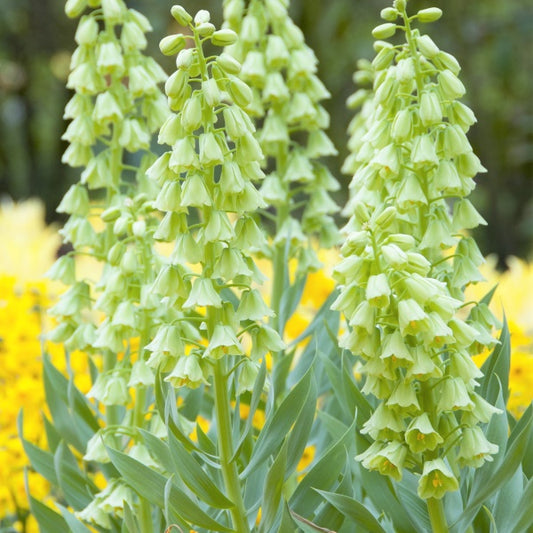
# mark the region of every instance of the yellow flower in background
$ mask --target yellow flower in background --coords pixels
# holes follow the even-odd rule
[[[24,409],[24,431],[26,439],[45,448],[44,433],[41,412],[47,414],[42,376],[42,344],[41,335],[48,320],[45,312],[53,303],[56,290],[51,283],[42,279],[43,275],[53,262],[61,240],[55,228],[44,225],[44,208],[38,200],[31,200],[20,204],[4,203],[0,206],[0,230],[2,237],[2,253],[0,257],[0,520],[13,515],[18,510],[24,511],[28,508],[24,485],[24,469],[28,464],[17,431],[17,419],[20,409]],[[86,355],[73,352],[70,361],[76,384],[85,392],[90,384]],[[32,494],[39,499],[46,499],[50,486],[43,477],[30,471],[28,476]],[[61,346],[47,344],[46,349],[56,366],[66,372],[65,360]],[[30,518],[23,524],[17,522],[16,527],[27,532],[38,531],[35,522]]]
[[[0,235],[2,236],[0,260],[0,272],[16,276],[17,283],[40,280],[54,261],[58,249],[62,241],[55,226],[46,226],[44,218],[44,206],[40,200],[33,199],[18,203],[14,203],[4,199],[0,205]]]
[[[508,408],[516,416],[520,416],[533,400],[533,264],[526,262],[515,257],[508,258],[507,262],[509,269],[502,273],[496,269],[497,257],[489,256],[486,262],[480,269],[487,281],[482,283],[470,286],[467,292],[467,298],[481,298],[497,284],[497,289],[490,306],[495,315],[502,321],[504,311],[508,322],[511,339],[511,355],[509,383],[510,393]],[[476,358],[477,364],[482,364],[487,354]]]

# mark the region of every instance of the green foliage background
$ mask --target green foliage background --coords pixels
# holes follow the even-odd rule
[[[481,228],[476,236],[484,253],[497,253],[502,259],[509,254],[527,257],[533,249],[533,53],[531,42],[533,31],[533,0],[484,0],[480,2],[411,0],[411,10],[438,4],[444,11],[444,17],[432,26],[432,36],[437,44],[457,57],[463,67],[462,78],[467,88],[466,103],[474,110],[479,122],[471,131],[470,140],[489,173],[480,177],[474,201],[488,223],[488,229]],[[62,0],[2,0],[0,20],[0,193],[19,199],[39,195],[46,204],[49,221],[55,217],[54,210],[66,188],[75,178],[75,171],[61,164],[60,157],[67,145],[59,139],[66,126],[60,116],[70,93],[65,88],[70,53],[74,48],[73,39],[75,24],[64,16]],[[370,30],[379,22],[379,11],[391,3],[387,0],[291,0],[291,14],[306,34],[307,42],[315,51],[320,62],[318,72],[333,96],[326,106],[331,115],[331,136],[340,152],[339,159],[330,161],[336,174],[346,153],[346,127],[352,113],[346,111],[345,100],[354,89],[351,77],[359,57],[372,58]],[[154,26],[149,51],[170,71],[168,59],[161,56],[157,47],[158,40],[172,29],[173,21],[168,14],[173,0],[132,0],[127,3],[147,15]],[[209,9],[218,21],[221,16],[221,0],[182,0],[188,10]],[[345,177],[340,179],[346,188],[349,179]],[[345,203],[341,192],[336,200]]]

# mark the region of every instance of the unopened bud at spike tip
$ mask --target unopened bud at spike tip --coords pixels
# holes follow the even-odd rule
[[[185,27],[189,25],[192,20],[192,16],[180,5],[174,5],[171,9],[171,13],[175,20],[181,25]]]
[[[443,14],[441,9],[434,7],[430,8],[419,10],[416,16],[421,23],[427,23],[435,21],[441,18],[442,14]]]

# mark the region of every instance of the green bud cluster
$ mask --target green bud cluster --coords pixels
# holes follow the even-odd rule
[[[254,135],[255,129],[245,110],[253,98],[251,88],[236,75],[235,60],[225,53],[206,59],[203,44],[208,41],[217,46],[223,46],[236,39],[236,34],[230,29],[216,30],[207,11],[200,10],[193,19],[181,6],[174,6],[172,12],[178,21],[188,27],[190,34],[166,37],[160,44],[163,51],[176,50],[176,43],[182,43],[176,59],[177,70],[168,78],[165,88],[172,113],[160,130],[159,143],[171,146],[146,172],[161,189],[153,205],[165,214],[155,234],[156,239],[175,243],[167,264],[159,272],[151,290],[168,310],[152,341],[146,348],[152,353],[147,365],[168,373],[165,379],[176,387],[187,386],[191,388],[207,383],[216,361],[227,356],[236,356],[241,366],[237,380],[239,391],[251,390],[259,367],[259,361],[268,351],[281,349],[283,345],[278,335],[261,320],[271,314],[253,283],[262,283],[262,276],[249,255],[263,249],[267,241],[251,215],[258,209],[267,206],[254,184],[262,181],[264,175],[260,165],[264,155]],[[203,320],[198,328],[179,318],[183,311],[197,314]],[[237,304],[231,304],[224,291],[233,291]],[[249,359],[245,348],[251,346]]]
[[[338,241],[338,232],[331,216],[338,210],[329,193],[338,189],[338,184],[324,164],[318,160],[323,156],[335,155],[337,151],[324,131],[329,125],[329,115],[319,102],[331,96],[316,75],[317,60],[312,50],[305,44],[303,34],[288,15],[288,0],[251,0],[246,7],[242,0],[224,0],[225,23],[239,34],[239,41],[227,49],[227,53],[234,57],[241,66],[239,76],[252,87],[252,100],[245,110],[262,123],[256,134],[266,157],[262,167],[272,169],[262,184],[261,193],[268,204],[274,207],[276,216],[275,243],[283,248],[289,240],[290,255],[298,258],[301,270],[305,271],[317,266],[317,260],[309,244],[310,235],[318,235],[323,246],[330,246]],[[295,211],[304,206],[300,221]]]
[[[498,410],[484,401],[475,389],[482,374],[470,357],[495,344],[491,331],[497,322],[484,303],[474,304],[467,319],[464,287],[482,279],[477,266],[484,260],[475,242],[463,232],[485,222],[466,197],[474,187],[474,175],[485,171],[465,135],[476,119],[470,109],[459,101],[466,91],[458,76],[460,67],[452,55],[439,50],[431,38],[410,27],[413,19],[425,23],[440,17],[440,9],[425,9],[408,19],[404,2],[397,1],[381,15],[387,21],[372,32],[376,38],[385,39],[402,30],[407,41],[397,46],[379,40],[376,44],[377,55],[371,65],[362,64],[356,79],[373,83],[372,89],[351,97],[351,105],[362,105],[361,113],[351,126],[351,154],[344,169],[353,173],[351,197],[345,212],[351,217],[344,229],[347,237],[342,249],[343,259],[335,270],[341,293],[332,307],[343,312],[350,327],[340,345],[363,358],[365,381],[362,391],[378,399],[377,407],[360,432],[369,436],[374,443],[357,457],[366,468],[400,479],[405,467],[419,474],[418,494],[422,498],[441,498],[445,492],[458,489],[458,466],[480,467],[499,447],[488,442],[480,427]]]

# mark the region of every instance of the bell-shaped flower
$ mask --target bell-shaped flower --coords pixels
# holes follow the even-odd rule
[[[386,359],[390,358],[393,361],[403,365],[408,365],[414,362],[413,356],[410,348],[406,345],[403,337],[400,331],[396,330],[391,334],[385,336],[382,342],[382,351],[380,357],[382,359]]]
[[[363,434],[369,434],[374,440],[382,440],[397,439],[404,430],[405,432],[405,423],[402,416],[397,412],[387,407],[382,403],[380,403],[372,415],[365,423],[360,431]]]
[[[240,250],[233,248],[227,247],[222,250],[213,271],[213,275],[224,280],[233,280],[239,276],[251,276],[252,272],[246,263]]]
[[[194,174],[188,176],[184,181],[181,190],[181,198],[180,205],[184,207],[188,207],[192,206],[197,207],[208,206],[212,206],[212,198],[205,184],[204,180],[200,174]]]
[[[443,497],[446,492],[452,492],[458,490],[459,484],[457,480],[450,469],[442,459],[438,458],[424,463],[423,472],[418,483],[418,494],[420,498],[425,499],[434,498],[439,499]]]
[[[437,408],[439,412],[443,412],[459,410],[465,411],[463,410],[471,411],[474,406],[465,383],[459,378],[449,376],[442,381],[438,389],[438,397]]]
[[[150,343],[145,346],[145,349],[152,352],[162,352],[174,356],[182,356],[185,351],[185,347],[181,338],[182,334],[179,326],[171,324],[166,324],[159,327],[155,336]]]
[[[286,348],[286,346],[277,332],[267,325],[261,324],[250,332],[252,339],[251,359],[254,361],[259,361],[267,352],[278,352]]]
[[[115,513],[121,516],[124,506],[124,502],[130,506],[133,505],[134,500],[131,488],[122,482],[119,481],[112,483],[112,487],[104,499],[99,503],[103,511],[109,514]]]
[[[215,359],[219,359],[226,355],[244,355],[244,350],[232,327],[224,324],[217,324],[210,339],[205,355]]]
[[[467,466],[477,468],[483,465],[487,461],[493,461],[492,455],[496,454],[499,450],[498,446],[489,442],[485,436],[482,430],[479,426],[462,429],[461,443],[457,458],[458,462],[461,467]]]
[[[144,360],[140,359],[133,364],[130,376],[128,383],[128,387],[147,386],[153,386],[155,381],[155,377],[153,372]]]
[[[185,264],[186,263],[194,264],[200,262],[203,258],[204,251],[202,247],[200,247],[192,234],[188,232],[186,233],[182,233],[177,236],[175,246],[170,258],[173,263]]]
[[[418,136],[414,139],[411,156],[411,160],[415,167],[436,167],[439,163],[439,159],[436,153],[435,144],[430,135],[425,134]]]
[[[423,381],[433,378],[438,378],[442,377],[443,373],[440,367],[438,366],[433,358],[435,355],[431,349],[428,349],[422,346],[416,346],[412,351],[414,362],[409,368],[406,374],[406,379],[416,379]]]
[[[86,522],[95,524],[105,529],[109,529],[112,527],[111,520],[109,513],[107,513],[100,507],[101,499],[99,499],[97,494],[86,507],[80,511],[75,513],[78,518]]]
[[[124,60],[121,49],[118,43],[113,41],[111,41],[100,44],[97,50],[97,59],[96,64],[99,73],[103,75],[110,74],[114,72],[122,72],[124,68]]]
[[[413,453],[420,453],[429,450],[435,450],[438,446],[444,442],[443,438],[434,428],[430,421],[427,413],[422,413],[422,414],[412,419],[405,433],[405,440],[410,449]]]
[[[414,335],[427,329],[428,325],[427,315],[424,310],[414,299],[410,298],[410,299],[401,300],[398,304],[398,314],[400,330],[403,335]]]
[[[239,321],[248,320],[258,321],[263,319],[266,316],[270,317],[274,316],[274,312],[267,306],[258,290],[254,289],[251,289],[243,292],[236,314],[236,316]]]
[[[273,72],[267,74],[262,94],[262,98],[265,103],[279,104],[286,101],[290,98],[290,92],[280,72]]]
[[[386,275],[382,273],[381,274],[370,276],[367,283],[365,296],[369,304],[376,307],[381,308],[388,307],[390,300],[391,290],[388,283]]]
[[[393,392],[386,403],[387,406],[393,410],[404,415],[411,415],[419,412],[421,409],[414,383],[403,380],[401,380],[397,385]]]
[[[175,387],[181,387],[185,386],[192,389],[198,388],[202,384],[208,384],[203,372],[200,362],[194,352],[186,356],[179,357],[176,364],[170,373],[165,377],[165,381],[169,382]]]
[[[106,448],[106,444],[111,444],[111,440],[109,434],[104,432],[103,430],[98,430],[88,441],[86,447],[86,452],[82,459],[85,461],[95,461],[101,463],[109,463],[110,461]]]
[[[199,141],[199,160],[202,165],[206,167],[210,167],[224,163],[224,155],[216,135],[210,132],[200,134]]]
[[[240,167],[234,161],[226,160],[222,166],[219,184],[221,191],[232,194],[242,192],[244,188],[244,181]]]
[[[182,172],[186,170],[198,168],[199,166],[199,161],[191,137],[187,137],[178,140],[173,147],[173,149],[168,164],[170,169],[176,173]]]
[[[471,229],[481,225],[486,225],[487,223],[483,217],[481,216],[468,199],[462,199],[454,204],[453,221],[452,223],[454,228],[458,231],[462,229]]]
[[[112,318],[111,325],[128,327],[134,329],[138,326],[138,322],[136,314],[136,307],[130,300],[125,300],[119,304]]]
[[[442,111],[438,95],[433,91],[424,91],[420,97],[420,102],[419,115],[423,126],[427,127],[442,122]]]
[[[356,456],[356,459],[361,461],[364,467],[370,470],[377,470],[383,475],[387,475],[400,482],[402,478],[402,473],[407,453],[407,449],[401,442],[392,441],[385,445],[381,445],[379,449],[374,450],[373,453],[367,455],[363,454]]]
[[[222,301],[220,296],[213,285],[213,281],[209,278],[200,277],[202,278],[197,278],[193,284],[192,289],[187,299],[183,305],[184,309],[208,306],[219,308],[222,306]]]
[[[237,385],[236,395],[238,396],[243,393],[248,391],[252,391],[254,387],[257,376],[259,372],[260,365],[258,363],[251,360],[247,358],[244,358],[243,363],[240,365],[239,370]]]
[[[211,212],[207,221],[199,238],[199,240],[203,240],[206,242],[225,241],[229,241],[233,239],[235,235],[231,222],[224,211],[215,210]]]

